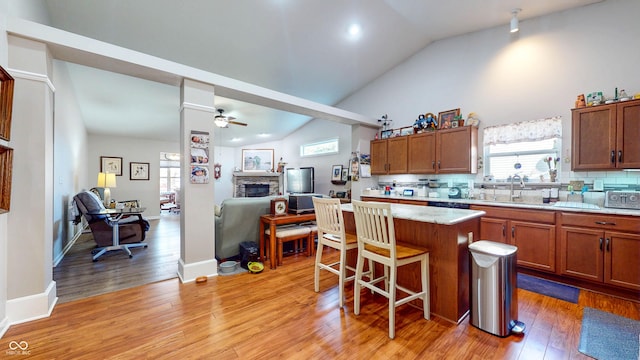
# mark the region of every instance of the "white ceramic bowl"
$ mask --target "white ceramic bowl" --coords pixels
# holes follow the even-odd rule
[[[229,273],[233,272],[237,269],[238,265],[238,262],[234,261],[225,261],[220,264],[220,271],[223,273]]]

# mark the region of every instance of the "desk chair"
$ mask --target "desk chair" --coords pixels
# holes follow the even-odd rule
[[[358,258],[356,268],[356,277],[354,289],[354,312],[357,316],[360,312],[361,287],[363,287],[389,298],[389,336],[392,340],[395,336],[395,308],[410,301],[422,298],[424,318],[430,320],[429,287],[429,253],[427,249],[413,245],[396,242],[394,223],[390,203],[384,203],[364,202],[355,200],[352,202],[356,226],[358,250]],[[420,262],[420,269],[421,291],[413,291],[397,284],[397,268],[415,262]],[[365,259],[384,265],[384,275],[367,281],[362,280]],[[397,289],[408,295],[397,300]],[[384,281],[384,289],[375,285]]]
[[[326,198],[312,197],[315,211],[318,242],[316,253],[314,277],[314,288],[315,292],[319,292],[320,277],[320,270],[325,270],[338,276],[339,285],[339,303],[340,307],[344,307],[344,283],[355,279],[355,273],[356,269],[346,264],[346,255],[348,250],[357,249],[357,239],[354,234],[345,234],[344,221],[339,198]],[[331,263],[324,263],[322,258],[324,245],[330,247],[339,251],[339,261]],[[347,270],[351,271],[353,275],[347,276]],[[373,269],[371,261],[369,269]]]
[[[101,211],[106,210],[102,202],[94,192],[88,191],[83,191],[74,196],[74,201],[75,205],[79,211],[79,214],[73,222],[79,224],[83,216],[90,227],[94,240],[99,248],[93,250],[94,254],[93,261],[95,261],[102,255],[108,251],[115,250],[124,250],[131,257],[131,253],[129,249],[135,247],[148,247],[145,242],[146,232],[149,228],[149,222],[137,214],[115,220],[108,215],[104,214],[97,214]],[[114,221],[118,223],[118,245],[114,247]]]

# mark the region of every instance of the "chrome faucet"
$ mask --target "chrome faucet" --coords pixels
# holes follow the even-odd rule
[[[514,175],[513,175],[511,179],[510,190],[510,199],[512,202],[517,199],[522,201],[522,191],[523,190],[521,190],[519,195],[514,195],[514,183],[515,181],[519,181],[521,189],[522,189],[526,186],[525,185],[523,179],[520,175],[516,174]]]

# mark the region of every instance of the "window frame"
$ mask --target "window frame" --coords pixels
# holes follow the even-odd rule
[[[308,157],[323,156],[339,154],[340,148],[340,144],[339,138],[335,137],[337,138],[333,138],[302,144],[300,146],[300,157]],[[305,154],[305,148],[327,144],[332,144],[330,143],[335,143],[335,151],[318,152],[311,154]]]

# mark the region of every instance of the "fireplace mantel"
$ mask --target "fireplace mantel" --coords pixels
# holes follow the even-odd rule
[[[245,197],[245,184],[269,184],[269,195],[272,196],[278,195],[283,193],[283,188],[282,173],[272,172],[234,172],[233,175],[234,193],[234,197]]]

